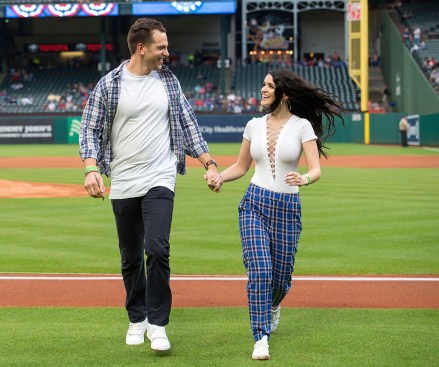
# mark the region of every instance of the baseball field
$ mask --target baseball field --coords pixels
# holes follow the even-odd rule
[[[89,198],[83,188],[83,170],[76,145],[0,145],[0,366],[201,366],[252,366],[260,363],[276,366],[437,366],[439,356],[439,148],[330,144],[329,160],[322,159],[322,179],[314,185],[302,188],[303,227],[293,280],[293,288],[283,303],[280,326],[270,339],[271,360],[264,362],[250,360],[253,344],[246,305],[245,272],[242,264],[237,218],[237,206],[252,174],[224,186],[220,194],[210,192],[202,177],[204,170],[198,163],[188,159],[188,174],[178,177],[171,237],[171,260],[173,309],[167,331],[172,347],[170,353],[154,354],[147,341],[144,346],[130,347],[125,345],[125,334],[128,327],[114,221],[110,202]],[[210,144],[211,153],[223,168],[235,161],[240,144]]]

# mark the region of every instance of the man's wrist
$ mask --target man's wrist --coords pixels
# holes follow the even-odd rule
[[[215,165],[213,166],[218,167],[217,162],[213,159],[211,159],[205,163],[204,166],[207,171],[210,165]]]

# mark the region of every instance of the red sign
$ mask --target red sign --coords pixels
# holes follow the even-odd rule
[[[59,44],[31,44],[25,46],[27,52],[34,53],[40,52],[41,53],[55,53],[72,51],[101,52],[101,43],[81,43],[73,44],[61,43]],[[111,52],[114,48],[112,44],[108,43],[105,46],[106,51]]]
[[[361,18],[361,3],[357,2],[358,3],[349,3],[348,6],[348,20],[351,21],[359,21]]]

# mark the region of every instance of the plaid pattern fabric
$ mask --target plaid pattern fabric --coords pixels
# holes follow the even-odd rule
[[[83,112],[79,139],[80,147],[80,155],[82,159],[89,158],[95,158],[102,173],[111,176],[110,163],[113,159],[113,153],[110,138],[111,130],[119,99],[121,87],[121,70],[130,60],[126,60],[120,65],[101,78],[90,95]],[[171,148],[177,158],[177,172],[185,175],[185,153],[195,158],[208,152],[208,147],[201,134],[194,111],[187,100],[176,77],[167,67],[163,66],[158,73],[168,95],[169,109],[169,116],[171,131]]]
[[[265,335],[270,336],[271,308],[274,301],[279,304],[292,285],[291,279],[301,228],[301,208],[300,197],[298,193],[290,194],[275,192],[250,184],[238,207],[240,232],[243,252],[243,259],[248,278],[247,290],[251,327],[255,341],[260,340]]]

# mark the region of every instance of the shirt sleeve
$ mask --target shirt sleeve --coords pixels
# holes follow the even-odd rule
[[[254,129],[254,128],[251,127],[254,125],[255,118],[251,119],[253,120],[248,121],[244,130],[243,134],[243,138],[249,141],[251,141],[251,134]]]
[[[98,159],[99,155],[102,126],[104,125],[106,109],[104,101],[101,91],[102,79],[91,93],[83,112],[79,137],[80,149],[80,155],[83,160],[87,158],[93,158]]]
[[[317,137],[310,122],[308,120],[304,119],[302,119],[301,122],[302,126],[301,127],[301,142],[302,144],[308,141],[315,140],[317,140]]]
[[[184,141],[184,147],[185,153],[194,158],[197,158],[201,155],[209,152],[207,145],[203,137],[201,132],[197,121],[196,116],[191,106],[184,95],[178,82],[177,81],[180,95],[181,115],[181,125],[183,133]]]

